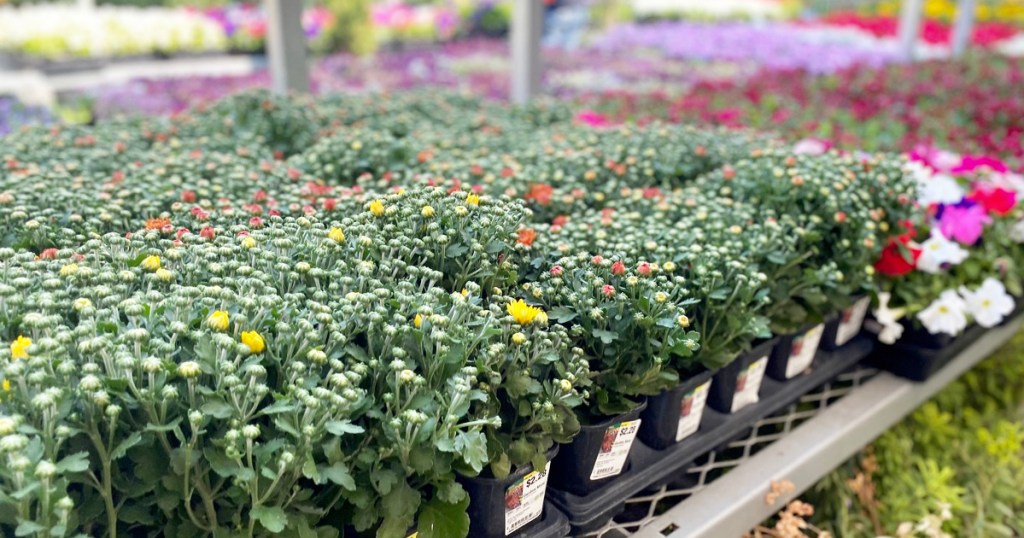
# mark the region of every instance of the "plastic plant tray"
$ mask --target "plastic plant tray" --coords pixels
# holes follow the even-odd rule
[[[633,447],[628,467],[616,480],[585,496],[576,495],[557,489],[557,483],[548,484],[547,500],[565,513],[574,533],[584,534],[596,530],[623,509],[625,500],[648,488],[664,483],[683,473],[689,464],[704,454],[726,444],[741,435],[756,421],[793,403],[806,393],[834,378],[869,355],[874,347],[874,339],[862,334],[840,349],[833,351],[819,351],[809,372],[784,382],[765,377],[759,401],[735,413],[725,415],[710,408],[705,409],[700,431],[670,447],[659,451],[640,443]]]
[[[568,520],[564,514],[549,502],[546,502],[543,514],[540,521],[532,524],[513,534],[513,538],[562,538],[569,535],[571,528]],[[546,494],[550,496],[550,487]]]

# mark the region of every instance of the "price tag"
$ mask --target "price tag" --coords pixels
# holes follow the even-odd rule
[[[625,422],[613,425],[605,431],[600,450],[595,462],[590,479],[595,480],[620,474],[628,457],[630,449],[640,427],[641,420],[637,420]]]
[[[801,335],[793,339],[788,360],[785,374],[787,379],[791,378],[806,370],[814,360],[824,329],[824,324],[819,324]]]
[[[751,404],[758,402],[760,386],[765,373],[768,360],[767,355],[752,363],[737,375],[736,388],[732,404],[731,411],[735,412]]]
[[[676,441],[680,441],[698,431],[708,395],[711,380],[707,381],[687,393],[682,400],[680,408],[680,416],[677,428]]]
[[[846,344],[860,333],[867,312],[870,305],[870,297],[864,297],[851,306],[842,311],[839,325],[836,334],[835,345],[838,347]]]
[[[531,472],[507,488],[505,492],[505,536],[509,535],[538,518],[542,515],[547,484],[550,462],[548,462],[544,470]]]

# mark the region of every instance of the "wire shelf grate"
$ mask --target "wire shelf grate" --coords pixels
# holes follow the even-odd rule
[[[675,505],[700,492],[719,477],[742,464],[759,451],[789,434],[794,428],[816,416],[874,376],[878,370],[864,367],[856,367],[804,396],[794,404],[753,424],[747,434],[723,448],[701,456],[678,478],[659,488],[641,493],[626,501],[625,509],[602,528],[584,536],[596,538],[625,538],[658,519],[659,515]]]

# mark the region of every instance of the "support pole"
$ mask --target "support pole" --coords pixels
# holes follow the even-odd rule
[[[952,38],[952,53],[954,57],[959,57],[963,55],[970,43],[974,22],[976,0],[959,0],[954,23]]]
[[[525,104],[538,94],[540,87],[540,67],[541,59],[540,50],[541,32],[543,23],[541,0],[514,0],[513,15],[510,32],[511,58],[511,98],[514,103]]]
[[[915,49],[920,30],[922,16],[922,0],[902,0],[899,26],[899,42],[900,52],[903,59],[909,61],[913,61],[915,54]]]
[[[303,3],[299,0],[264,0],[264,5],[267,15],[267,51],[273,91],[283,94],[290,91],[304,93],[310,91],[309,75],[305,52],[305,37],[301,23],[302,7]]]

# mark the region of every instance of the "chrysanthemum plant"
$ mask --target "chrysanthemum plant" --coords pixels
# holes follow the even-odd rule
[[[679,380],[678,369],[685,366],[700,346],[698,333],[689,328],[691,323],[684,308],[691,303],[668,274],[655,264],[642,262],[628,269],[623,261],[582,254],[558,260],[543,273],[537,283],[524,285],[522,290],[532,300],[544,305],[551,320],[567,326],[574,346],[573,354],[585,356],[589,360],[593,385],[588,407],[582,410],[584,420],[593,421],[605,416],[621,414],[636,407],[638,398],[655,394],[676,384]]]
[[[847,306],[854,297],[873,291],[872,265],[888,236],[894,233],[913,213],[913,183],[902,171],[900,161],[892,158],[843,155],[832,153],[821,155],[794,155],[782,150],[759,150],[746,159],[724,166],[697,183],[743,203],[760,213],[763,220],[791,238],[788,242],[790,253],[798,258],[802,273],[817,280],[817,285],[785,297],[782,288],[773,293],[773,303],[780,306],[772,317],[778,330],[786,330],[786,317],[798,325],[805,320],[814,321]],[[789,267],[785,262],[779,268]]]

